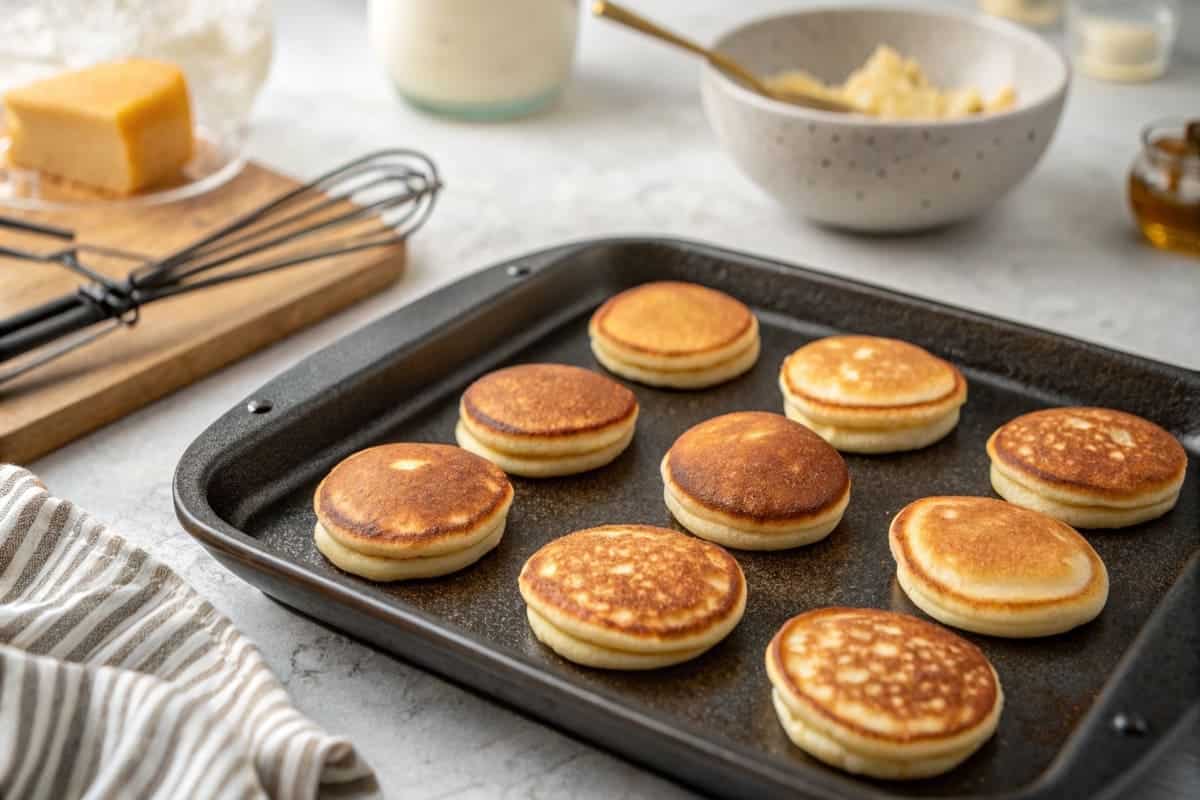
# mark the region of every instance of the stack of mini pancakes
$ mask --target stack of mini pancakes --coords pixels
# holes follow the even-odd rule
[[[569,476],[608,464],[627,448],[634,435],[639,408],[635,395],[623,385],[589,370],[558,364],[527,364],[494,371],[477,380],[464,392],[460,404],[460,418],[455,434],[460,446],[489,460],[511,474],[529,477]]]
[[[858,453],[886,453],[923,448],[946,436],[956,425],[967,394],[966,380],[954,366],[918,347],[899,340],[867,336],[835,336],[817,340],[798,349],[785,360],[779,373],[787,417],[806,425],[839,450]]]
[[[809,544],[827,536],[839,523],[850,499],[850,478],[846,464],[836,450],[807,428],[782,416],[764,412],[735,412],[708,420],[686,431],[672,446],[661,463],[665,503],[679,523],[696,535],[732,548],[752,550],[777,550]]]
[[[519,576],[519,589],[526,603],[529,623],[537,639],[569,661],[593,667],[627,670],[650,669],[676,664],[699,656],[730,633],[743,616],[747,595],[745,579],[738,562],[721,548],[671,530],[641,525],[611,525],[579,531],[555,540],[541,548],[525,564]]]
[[[1176,505],[1185,475],[1188,455],[1174,436],[1151,422],[1131,414],[1104,408],[1064,407],[1034,412],[1014,419],[997,430],[986,443],[991,463],[991,482],[996,492],[1010,502],[1045,513],[1074,526],[1088,528],[1115,528],[1133,525],[1161,516]]]
[[[1104,563],[1085,538],[1063,522],[1005,502],[983,497],[928,497],[909,504],[893,519],[889,535],[890,549],[897,563],[897,581],[912,602],[932,617],[948,625],[973,632],[1006,637],[1035,637],[1061,633],[1093,620],[1104,607],[1108,593],[1108,576]]]
[[[569,534],[543,545],[524,564],[517,582],[532,633],[548,649],[580,665],[613,670],[652,670],[696,658],[731,634],[746,609],[748,587],[737,559],[724,549],[777,550],[812,544],[836,529],[850,503],[851,475],[839,451],[868,454],[904,451],[933,445],[955,429],[968,391],[961,371],[913,344],[877,336],[833,336],[806,344],[785,359],[778,374],[786,415],[744,410],[708,419],[683,432],[660,461],[665,506],[688,534],[641,524],[606,525]],[[913,501],[893,518],[888,534],[899,586],[915,606],[943,624],[976,633],[1009,638],[1060,634],[1096,618],[1108,599],[1108,573],[1097,552],[1073,527],[1120,527],[1155,518],[1175,506],[1184,478],[1188,455],[1170,433],[1139,417],[1103,408],[1057,408],[1020,416],[998,429],[987,442],[993,488],[1009,502],[980,497],[932,496]],[[317,488],[315,540],[319,551],[343,570],[377,581],[439,576],[469,566],[499,544],[514,495],[506,473],[536,479],[603,468],[629,447],[638,421],[639,401],[630,389],[597,372],[559,364],[526,364],[490,372],[470,385],[461,398],[455,437],[460,445],[398,444],[370,448],[340,462]],[[817,758],[848,771],[883,778],[918,778],[945,772],[971,755],[995,731],[1004,703],[999,677],[980,649],[944,628],[908,616],[871,609],[827,608],[809,611],[786,622],[766,648],[775,712],[791,741]],[[616,375],[655,387],[694,390],[730,380],[752,369],[760,350],[758,321],[746,306],[730,296],[693,283],[647,283],[611,297],[590,319],[591,346],[598,362]]]
[[[376,581],[390,581],[441,576],[473,564],[500,543],[514,492],[504,473],[490,462],[456,447],[434,444],[390,444],[361,451],[340,462],[319,485],[314,496],[316,546],[325,557],[345,571]]]
[[[894,780],[927,777],[948,771],[974,753],[996,730],[1003,705],[1003,693],[995,670],[979,648],[944,629],[909,616],[871,609],[828,608],[803,613],[786,622],[767,647],[766,662],[775,708],[786,734],[796,745],[822,761],[855,773]]]
[[[595,312],[589,326],[592,350],[597,360],[614,374],[648,385],[685,389],[708,387],[728,380],[749,370],[758,358],[760,347],[758,322],[747,306],[726,294],[695,284],[676,282],[654,282],[640,285],[612,297]]]

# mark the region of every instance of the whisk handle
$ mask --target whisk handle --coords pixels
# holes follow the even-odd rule
[[[0,336],[4,336],[69,310],[79,305],[82,301],[77,295],[72,294],[60,297],[0,320]]]
[[[24,354],[40,346],[89,327],[111,317],[102,308],[95,304],[83,301],[76,295],[70,295],[44,305],[43,308],[53,305],[63,304],[63,308],[59,313],[47,316],[32,324],[26,325],[17,330],[0,337],[0,363]],[[74,308],[65,302],[69,300],[74,301]]]

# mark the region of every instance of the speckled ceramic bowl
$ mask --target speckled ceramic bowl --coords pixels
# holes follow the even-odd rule
[[[983,16],[949,10],[896,7],[852,7],[803,10],[749,23],[721,37],[715,45],[761,75],[797,68],[806,69],[828,83],[840,83],[883,42],[918,60],[935,86],[975,86],[988,98],[1007,83],[1016,87],[1019,103],[1010,111],[945,121],[891,121],[805,109],[766,99],[709,66],[701,78],[704,106],[713,129],[727,151],[749,177],[786,208],[819,222],[850,229],[877,232],[916,230],[967,218],[989,207],[1030,172],[1046,148],[1058,124],[1069,81],[1068,64],[1053,46],[1015,25]]]

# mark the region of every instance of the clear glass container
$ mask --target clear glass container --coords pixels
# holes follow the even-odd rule
[[[1177,0],[1072,0],[1068,20],[1069,46],[1073,61],[1080,72],[1093,78],[1109,81],[1132,82],[1154,80],[1166,71],[1178,29],[1179,9]]]
[[[175,62],[185,72],[196,125],[196,151],[177,182],[123,199],[96,193],[7,164],[8,135],[0,122],[0,206],[45,210],[116,205],[154,205],[198,196],[217,188],[236,176],[245,164],[243,145],[252,105],[267,77],[274,49],[271,0],[0,0],[0,93],[64,71],[135,56]]]
[[[1128,184],[1129,200],[1133,214],[1142,233],[1156,247],[1184,252],[1200,257],[1200,119],[1190,120],[1163,120],[1147,126],[1142,133],[1141,149],[1131,168]]]
[[[66,70],[133,56],[162,59],[177,64],[185,73],[197,118],[209,131],[244,125],[258,93],[266,79],[272,56],[272,17],[270,0],[0,0],[0,92]]]
[[[569,78],[574,58],[579,20],[578,0],[369,0],[369,26],[372,45],[398,91],[412,105],[441,114],[470,120],[498,120],[522,116],[543,108],[557,97]]]
[[[991,15],[1006,18],[1022,24],[1034,27],[1049,27],[1058,23],[1063,14],[1065,0],[977,0],[981,10]]]

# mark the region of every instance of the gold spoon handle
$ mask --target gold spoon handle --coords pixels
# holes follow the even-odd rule
[[[661,27],[619,4],[600,0],[596,0],[592,5],[592,12],[594,16],[606,18],[652,37],[684,49],[703,57],[718,68],[730,74],[749,85],[753,90],[761,94],[770,95],[768,88],[754,75],[732,60],[718,52],[706,48],[693,41]]]

